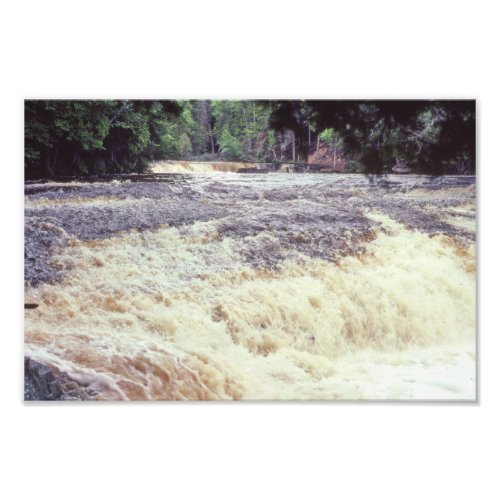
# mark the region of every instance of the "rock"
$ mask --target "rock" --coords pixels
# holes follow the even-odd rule
[[[62,390],[54,374],[51,369],[41,364],[34,361],[29,358],[25,358],[25,373],[24,396],[24,400],[62,400]]]
[[[67,374],[56,369],[35,361],[28,357],[25,357],[24,374],[24,401],[51,401],[74,400],[85,400],[92,399],[97,394],[90,389],[72,380]]]

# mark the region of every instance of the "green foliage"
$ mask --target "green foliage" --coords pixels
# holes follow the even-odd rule
[[[345,157],[358,161],[370,172],[382,172],[390,169],[397,161],[404,160],[417,171],[438,174],[446,172],[473,172],[475,168],[475,101],[437,101],[425,100],[373,101],[275,101],[270,123],[278,130],[289,129],[302,136],[307,122],[313,130],[320,131],[319,139],[327,142],[331,140],[330,128],[334,131],[334,136],[341,141],[333,145],[337,148],[341,147]]]
[[[463,171],[474,169],[475,151],[475,107],[473,101],[253,101],[249,100],[149,101],[109,100],[27,100],[25,104],[25,177],[49,177],[59,175],[86,175],[143,171],[151,160],[165,159],[234,160],[269,162],[274,161],[306,161],[322,144],[334,152],[335,158],[342,158],[350,171],[389,171],[396,161],[405,161],[422,171],[437,172],[436,168]]]
[[[193,150],[192,144],[190,139],[187,133],[183,132],[180,137],[179,140],[179,147],[180,153],[183,159],[188,159],[191,157]]]
[[[319,139],[324,142],[329,142],[333,140],[334,134],[334,133],[333,129],[329,128],[328,128],[324,130],[319,134]]]
[[[62,101],[25,101],[25,177],[50,177],[56,175],[98,174],[137,171],[143,170],[149,159],[153,158],[158,146],[154,141],[162,142],[158,132],[162,132],[162,124],[167,122],[169,116],[175,117],[179,107],[168,101]]]
[[[243,153],[240,142],[229,132],[229,127],[226,123],[219,137],[219,142],[220,150],[224,155],[226,157],[232,160],[239,160],[243,158]]]
[[[98,149],[103,149],[103,141],[109,131],[109,121],[106,115],[107,107],[105,103],[95,102],[76,101],[72,102],[68,101],[64,101],[51,106],[55,113],[54,125],[59,138],[68,141],[80,142],[84,151],[90,151]]]

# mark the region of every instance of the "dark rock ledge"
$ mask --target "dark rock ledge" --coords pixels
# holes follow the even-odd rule
[[[67,374],[56,369],[35,361],[28,357],[24,357],[24,401],[53,401],[76,400],[94,400],[97,393],[89,388],[71,379]]]

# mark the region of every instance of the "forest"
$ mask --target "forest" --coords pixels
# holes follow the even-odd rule
[[[475,101],[470,100],[140,100],[25,100],[25,179],[146,172],[151,161],[164,160],[274,162],[330,165],[334,171],[368,173],[382,173],[408,169],[415,173],[438,174],[470,174],[475,172]]]

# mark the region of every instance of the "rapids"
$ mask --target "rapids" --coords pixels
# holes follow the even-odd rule
[[[165,173],[25,183],[25,302],[39,304],[39,308],[25,311],[25,354],[67,374],[71,379],[90,388],[101,399],[475,399],[475,177],[458,176],[433,177],[392,175],[372,178],[360,175],[250,173],[206,171],[202,172]]]

